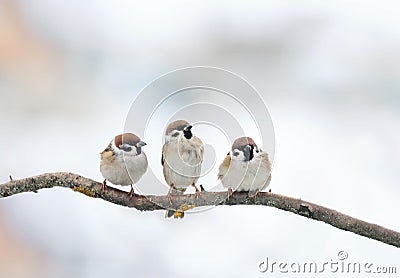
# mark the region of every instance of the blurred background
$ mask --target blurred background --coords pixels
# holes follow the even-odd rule
[[[399,205],[400,155],[400,21],[398,16],[399,4],[394,1],[319,1],[257,1],[242,4],[229,1],[209,1],[182,3],[175,1],[100,1],[0,0],[0,153],[0,183],[8,181],[10,175],[15,179],[51,172],[65,171],[72,172],[100,181],[99,153],[115,135],[123,131],[125,119],[135,96],[150,82],[162,74],[178,68],[199,65],[220,67],[241,75],[260,92],[272,116],[276,134],[276,155],[271,186],[273,192],[300,198],[326,206],[358,218],[400,231]],[[164,219],[164,212],[141,212],[85,197],[65,189],[55,188],[34,193],[26,193],[0,200],[0,277],[121,277],[129,275],[136,277],[245,277],[279,276],[279,273],[259,273],[258,264],[266,257],[275,261],[297,262],[312,261],[321,262],[336,259],[338,251],[347,251],[351,262],[368,262],[383,266],[398,266],[399,249],[270,207],[221,207],[202,213],[192,214],[178,221]],[[160,152],[147,146],[146,152]]]

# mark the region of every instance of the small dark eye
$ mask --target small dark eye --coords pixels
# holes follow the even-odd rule
[[[172,135],[172,137],[177,137],[179,134],[178,130],[176,133],[175,131]]]

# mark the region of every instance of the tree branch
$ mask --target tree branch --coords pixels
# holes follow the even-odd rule
[[[36,192],[41,189],[57,186],[69,188],[73,190],[94,198],[100,198],[106,201],[123,206],[133,207],[141,211],[147,211],[173,209],[179,211],[186,210],[195,207],[226,205],[262,205],[269,206],[294,213],[301,216],[324,222],[340,229],[347,231],[394,246],[400,247],[400,233],[386,228],[357,219],[328,208],[298,199],[267,192],[262,192],[257,195],[256,199],[249,197],[246,192],[235,192],[228,202],[226,199],[226,192],[202,192],[197,199],[194,194],[179,195],[173,197],[171,206],[166,196],[159,196],[147,195],[149,196],[136,195],[130,198],[126,192],[108,186],[103,192],[101,189],[101,183],[92,180],[72,173],[50,173],[18,180],[12,180],[6,183],[0,185],[0,198],[6,197],[25,192]]]

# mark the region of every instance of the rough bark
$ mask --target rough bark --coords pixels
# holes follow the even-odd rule
[[[0,185],[0,198],[6,197],[25,192],[36,192],[41,189],[46,188],[51,188],[56,186],[69,188],[73,190],[94,198],[100,198],[106,201],[123,206],[132,207],[142,211],[147,211],[173,209],[178,213],[196,207],[226,205],[262,205],[274,207],[283,210],[288,211],[301,216],[324,222],[342,230],[349,231],[359,235],[385,243],[393,246],[400,247],[400,233],[375,224],[370,223],[360,220],[325,207],[302,200],[268,192],[262,192],[258,194],[256,198],[249,197],[247,193],[243,192],[235,192],[229,200],[226,199],[226,192],[202,192],[198,198],[193,194],[180,195],[172,197],[172,206],[166,196],[140,195],[128,196],[127,192],[110,187],[105,190],[101,190],[102,184],[87,178],[71,173],[50,173],[18,180],[11,180],[8,182]]]

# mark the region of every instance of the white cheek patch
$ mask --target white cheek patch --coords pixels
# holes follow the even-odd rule
[[[254,153],[254,157],[262,156],[263,154],[262,150],[260,149],[256,149],[258,150],[254,150],[253,155]]]
[[[179,131],[175,131],[172,133],[172,137],[178,137],[180,133]]]
[[[240,161],[244,160],[245,156],[244,158],[244,153],[241,151],[237,149],[234,149],[231,153],[231,158],[234,160],[240,160]],[[236,154],[238,155],[235,155]]]
[[[174,134],[175,133],[169,134],[164,136],[164,142],[169,142],[173,140],[177,140],[181,137],[183,133],[178,132],[178,135],[177,136],[173,136]]]
[[[128,144],[123,144],[119,146],[120,149],[126,152],[128,152],[132,150],[132,146]]]

